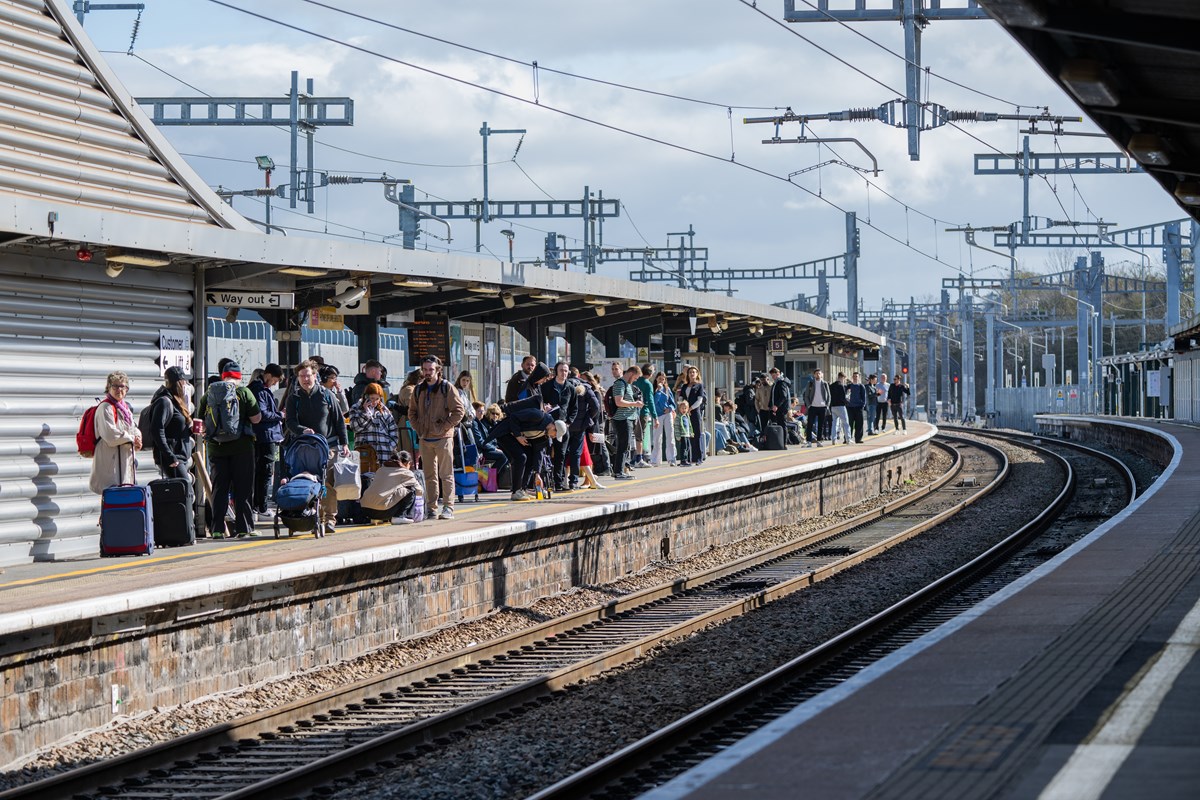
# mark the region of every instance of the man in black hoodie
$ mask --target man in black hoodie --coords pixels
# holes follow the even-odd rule
[[[375,359],[369,359],[362,365],[362,369],[356,376],[349,394],[349,405],[352,406],[361,399],[367,385],[377,383],[384,389],[385,398],[391,396],[390,387],[385,377],[382,363]]]
[[[525,392],[529,377],[539,363],[533,355],[528,355],[523,358],[520,369],[511,377],[506,386],[504,397],[504,403],[511,403],[525,396],[529,396]]]
[[[777,367],[771,367],[770,376],[772,381],[771,390],[771,411],[775,422],[781,426],[785,425],[790,408],[792,395],[791,382],[783,376]]]
[[[268,514],[266,503],[272,489],[276,464],[278,460],[280,444],[283,440],[283,418],[275,399],[273,389],[282,379],[283,371],[280,365],[271,362],[263,368],[261,377],[251,381],[247,387],[258,401],[261,418],[260,422],[253,425],[255,436],[255,481],[252,501],[256,513],[262,515]]]

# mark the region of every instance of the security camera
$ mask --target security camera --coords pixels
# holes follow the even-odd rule
[[[106,266],[105,272],[108,277],[113,278],[117,278],[122,273],[124,266],[119,263],[111,263]]]
[[[329,301],[330,305],[337,307],[341,307],[351,305],[358,302],[366,295],[367,291],[366,286],[354,286],[332,297]]]

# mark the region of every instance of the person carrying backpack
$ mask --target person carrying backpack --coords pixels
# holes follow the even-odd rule
[[[194,445],[192,418],[187,408],[185,386],[192,378],[179,367],[173,366],[165,370],[163,386],[159,388],[149,405],[149,442],[153,448],[153,456],[163,478],[179,478],[190,479],[189,471]],[[143,441],[147,438],[143,429]]]
[[[95,494],[103,494],[105,489],[123,483],[135,483],[135,463],[134,451],[142,447],[142,436],[135,423],[131,410],[125,400],[129,390],[129,379],[125,372],[115,371],[107,376],[105,397],[85,416],[79,438],[88,439],[87,447],[92,447],[92,465],[89,487]],[[84,444],[80,443],[81,454],[86,454]],[[87,422],[90,415],[91,425]]]
[[[241,368],[237,362],[229,361],[224,366],[220,379],[209,386],[197,405],[197,416],[203,420],[212,485],[210,535],[219,539],[225,526],[225,511],[232,493],[234,512],[234,536],[243,537],[251,535],[254,529],[252,498],[255,475],[255,437],[252,425],[261,422],[262,417],[256,396],[246,387],[240,386]]]

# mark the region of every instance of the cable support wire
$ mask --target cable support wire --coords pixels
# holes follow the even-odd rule
[[[428,34],[335,6],[319,0],[302,0],[307,4],[404,33],[516,65],[530,68],[534,71],[535,105],[540,104],[537,99],[539,90],[538,72],[544,72],[615,88],[691,103],[721,108],[734,108],[752,110],[777,110],[777,107],[768,106],[742,105],[698,99],[634,86],[555,69],[539,65],[537,61],[526,61]]]
[[[502,90],[480,84],[391,56],[361,45],[355,44],[238,6],[226,0],[207,0],[211,3],[274,25],[421,72],[517,102],[539,108],[616,133],[704,158],[731,164],[725,157],[635,131],[546,104],[535,104],[527,99]],[[731,162],[734,166],[768,178],[788,183],[843,214],[848,213],[846,209],[806,188],[791,182],[784,176],[740,162]],[[937,263],[953,267],[874,224],[867,225],[885,238],[917,254]]]
[[[811,9],[827,16],[829,20],[836,23],[850,32],[903,62],[907,65],[920,66],[902,54],[895,51],[878,41],[868,36],[846,22],[829,13],[827,9],[818,7],[810,0],[799,0]],[[1039,104],[1019,104],[993,95],[932,71],[930,67],[921,67],[926,73],[926,96],[928,96],[929,78],[931,76],[950,84],[987,98],[1015,107],[1018,111],[1022,108],[1041,108]],[[755,4],[740,0],[744,4],[758,10]],[[785,25],[785,29],[792,30]]]

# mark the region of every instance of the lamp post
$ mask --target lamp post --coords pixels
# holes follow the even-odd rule
[[[1096,363],[1098,359],[1099,332],[1095,327],[1095,321],[1098,316],[1097,309],[1091,304],[1078,297],[1067,294],[1065,290],[1060,289],[1060,294],[1075,301],[1077,305],[1086,306],[1089,310],[1089,324],[1087,330],[1089,342],[1080,337],[1077,345],[1083,353],[1087,347],[1091,348],[1087,355],[1087,400],[1090,412],[1095,410],[1094,384],[1095,384]],[[1085,333],[1084,329],[1081,324],[1079,333]]]
[[[508,239],[509,261],[510,267],[513,263],[513,241],[515,237],[514,231],[510,229],[505,229],[500,232]]]
[[[255,160],[259,169],[264,172],[265,184],[265,188],[269,191],[271,184],[271,174],[275,166],[272,158],[266,155],[256,156]],[[271,206],[270,191],[265,194],[265,224],[267,234],[271,234]]]
[[[1014,379],[1014,389],[1018,386],[1019,377],[1018,374],[1018,359],[1017,350],[1019,343],[1019,334],[1023,331],[1020,326],[1008,322],[998,317],[997,321],[1001,323],[1017,330],[1018,334],[1014,338],[1014,344],[1012,350],[1014,357],[1014,369],[1013,373]],[[1001,334],[1001,341],[1004,335]]]

